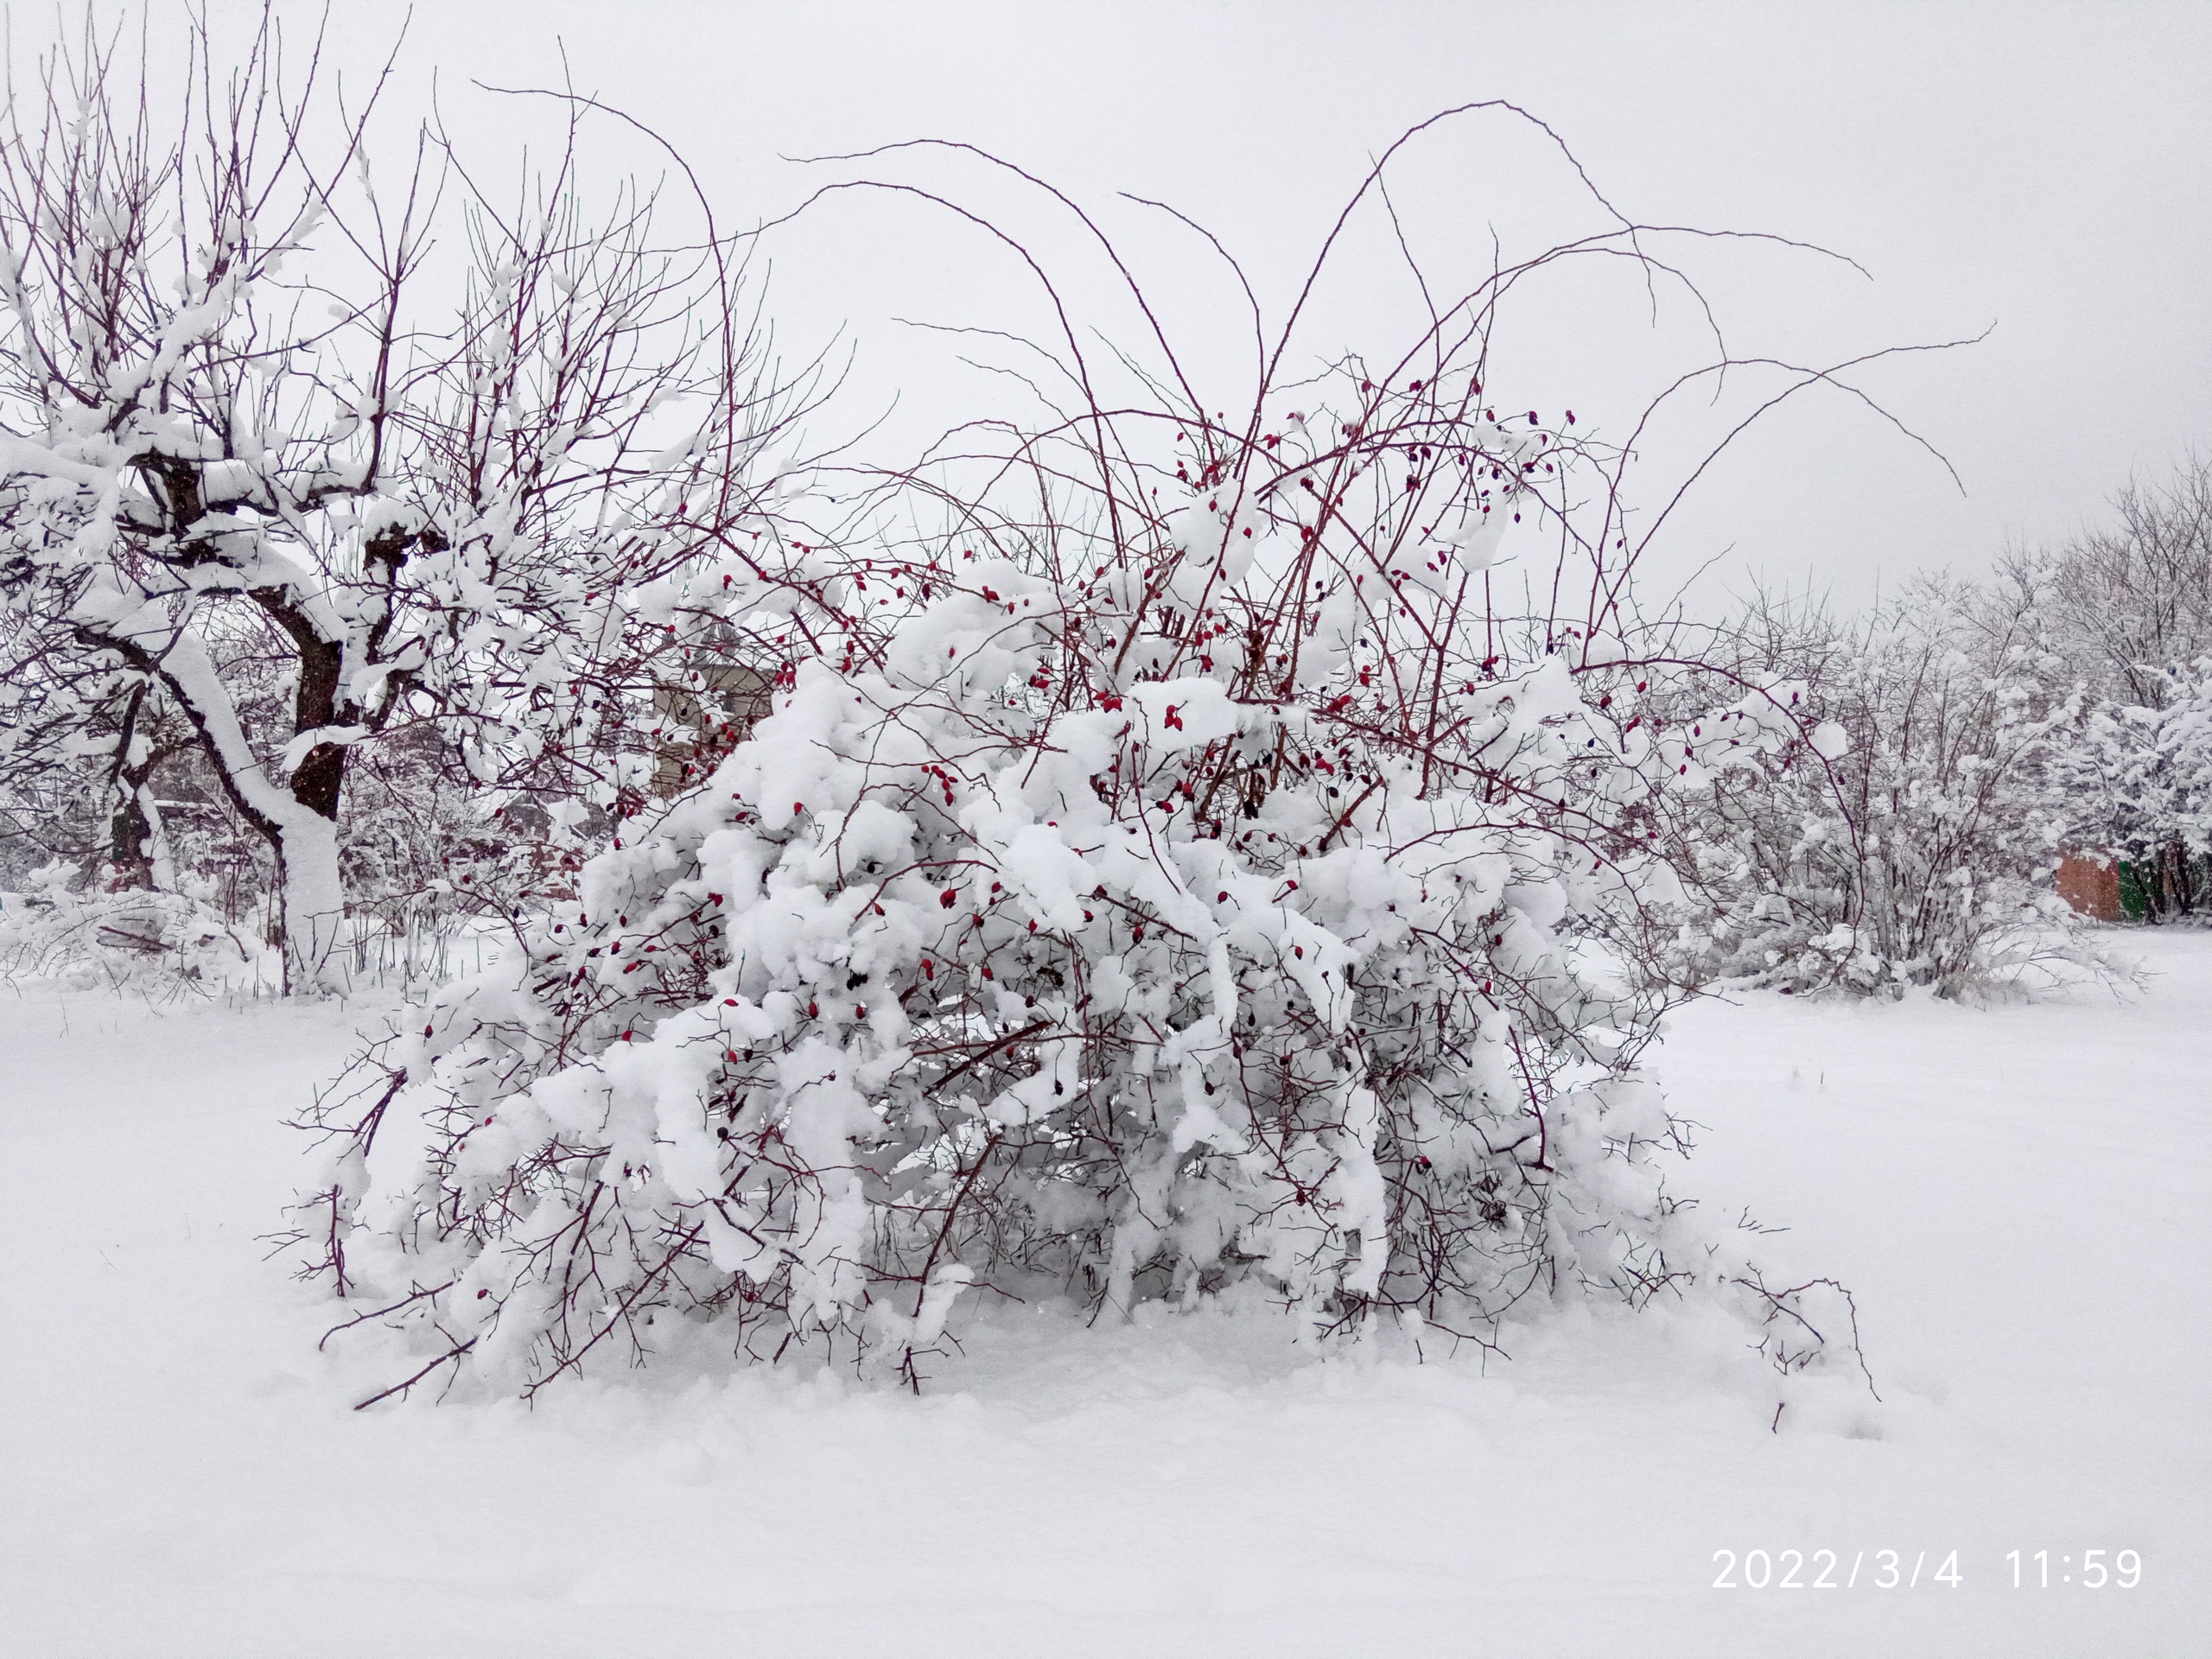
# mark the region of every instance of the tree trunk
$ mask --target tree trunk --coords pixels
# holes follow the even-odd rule
[[[277,861],[286,995],[338,988],[346,915],[335,823],[346,753],[343,744],[315,744],[286,786],[270,779],[249,744],[203,642],[187,631],[173,637],[158,658],[132,640],[114,646],[162,679],[192,726],[225,793],[250,825],[267,840]],[[307,728],[320,729],[327,720],[315,720]]]
[[[278,851],[284,905],[288,992],[336,989],[340,949],[343,943],[345,909],[338,855],[337,827],[348,747],[344,742],[320,742],[308,748],[294,766],[289,784],[294,811],[287,814]],[[302,734],[358,719],[359,710],[339,701],[342,646],[312,637],[302,619],[294,632],[300,647],[300,672],[295,703],[295,732]]]
[[[296,995],[340,988],[342,950],[345,941],[345,907],[340,868],[336,822],[304,810],[289,817],[275,839],[279,868],[284,937],[286,994]]]
[[[153,849],[155,830],[146,813],[138,788],[130,788],[119,803],[110,819],[107,888],[111,892],[143,891],[155,887]]]

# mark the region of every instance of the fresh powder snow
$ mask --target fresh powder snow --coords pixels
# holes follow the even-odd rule
[[[1702,1124],[1689,1189],[1770,1228],[1769,1257],[1851,1285],[1878,1398],[1847,1375],[1784,1381],[1713,1307],[1561,1306],[1505,1332],[1506,1360],[1373,1338],[1326,1358],[1285,1342],[1280,1314],[1147,1306],[1128,1325],[1039,1306],[976,1309],[958,1355],[930,1361],[920,1396],[805,1363],[708,1376],[664,1364],[515,1402],[352,1405],[389,1378],[365,1351],[315,1344],[341,1308],[266,1258],[277,1204],[309,1161],[281,1122],[344,1058],[362,1007],[171,1004],[29,988],[0,1002],[9,1077],[0,1140],[13,1181],[6,1228],[0,1581],[9,1652],[29,1656],[784,1655],[2176,1654],[2196,1650],[2209,1592],[2208,1454],[2212,1138],[2201,1043],[2212,1008],[2212,932],[2171,928],[2125,936],[2151,976],[2139,997],[2088,988],[2019,1005],[1808,1001],[1756,990],[1675,1014],[1656,1063],[1678,1111]],[[2085,1589],[2079,1567],[2088,1550],[2138,1552],[2139,1582]],[[1836,1552],[1833,1590],[1812,1588],[1820,1550]]]

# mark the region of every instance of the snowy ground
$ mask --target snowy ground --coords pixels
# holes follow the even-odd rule
[[[998,1320],[920,1401],[816,1376],[573,1389],[537,1410],[422,1403],[353,1414],[364,1373],[314,1351],[328,1310],[261,1257],[300,1148],[276,1121],[336,1064],[348,1023],[334,1008],[156,1011],[95,996],[0,993],[0,1646],[12,1656],[156,1656],[969,1655],[2177,1655],[2212,1651],[2211,1432],[2212,932],[2131,936],[2158,976],[2146,995],[1991,1009],[1802,1005],[1765,995],[1684,1016],[1661,1064],[1677,1104],[1709,1129],[1681,1187],[1778,1225],[1773,1255],[1853,1285],[1883,1403],[1837,1388],[1798,1398],[1770,1433],[1777,1386],[1719,1330],[1688,1317],[1559,1323],[1488,1367],[1374,1355],[1319,1363],[1285,1353],[1273,1324],[1205,1316],[1092,1332],[1047,1314]],[[1715,1550],[1766,1551],[1835,1551],[1834,1589],[1713,1589]],[[2082,1587],[2090,1549],[2140,1552],[2139,1587]],[[2050,1589],[2012,1588],[2012,1551],[2049,1551]],[[1962,1586],[1932,1577],[1955,1549]]]

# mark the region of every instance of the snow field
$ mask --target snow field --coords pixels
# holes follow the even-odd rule
[[[1316,1362],[1263,1313],[1151,1314],[1135,1326],[1090,1328],[1064,1310],[989,1310],[920,1399],[818,1373],[642,1376],[555,1389],[540,1408],[416,1402],[357,1414],[348,1406],[391,1377],[373,1343],[315,1353],[331,1306],[262,1257],[304,1148],[279,1123],[342,1058],[358,1007],[156,1009],[96,995],[29,991],[0,1001],[0,1150],[13,1190],[1,1218],[0,1593],[10,1654],[67,1656],[1039,1655],[2183,1654],[2204,1650],[2208,1527],[2212,1121],[2202,1038],[2212,1027],[2212,932],[2128,934],[2157,977],[2130,1003],[2094,993],[2021,1007],[1802,1004],[1764,993],[1678,1015],[1658,1065],[1676,1109],[1707,1127],[1679,1189],[1790,1230],[1769,1240],[1770,1261],[1850,1283],[1882,1402],[1839,1382],[1787,1392],[1719,1319],[1567,1312],[1510,1338],[1510,1363],[1379,1349]],[[1836,1550],[1847,1590],[1712,1589],[1721,1550]],[[2139,1588],[2060,1586],[2061,1556],[2139,1551]],[[2011,1550],[2050,1552],[2051,1589],[2011,1588]],[[1883,1548],[1923,1562],[1917,1587],[1873,1588]],[[1931,1579],[1955,1549],[1963,1584]]]

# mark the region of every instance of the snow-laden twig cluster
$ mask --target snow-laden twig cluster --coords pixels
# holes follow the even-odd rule
[[[1664,1001],[1651,976],[1678,887],[1663,855],[1679,793],[1802,744],[1785,696],[1755,690],[1679,729],[1639,713],[1647,673],[1612,633],[1497,603],[1491,567],[1511,541],[1557,534],[1579,453],[1548,429],[1498,421],[1473,370],[1446,361],[1395,391],[1351,365],[1240,435],[1193,412],[1160,419],[1166,454],[1146,456],[1136,422],[1075,423],[1015,451],[1052,511],[1017,518],[996,493],[969,498],[963,525],[916,544],[807,549],[810,604],[789,620],[833,648],[781,663],[775,709],[693,793],[585,865],[578,902],[531,929],[500,968],[430,1001],[420,1024],[379,1043],[315,1116],[337,1154],[302,1224],[318,1271],[487,1385],[532,1392],[569,1370],[709,1343],[764,1359],[817,1342],[914,1375],[962,1296],[1074,1294],[1103,1310],[1227,1294],[1272,1300],[1313,1333],[1361,1329],[1377,1316],[1481,1342],[1522,1299],[1598,1292],[1634,1303],[1698,1286],[1737,1298],[1782,1364],[1812,1359],[1819,1285],[1769,1292],[1732,1237],[1669,1196],[1661,1160],[1680,1141],[1661,1092],[1637,1065]]]

